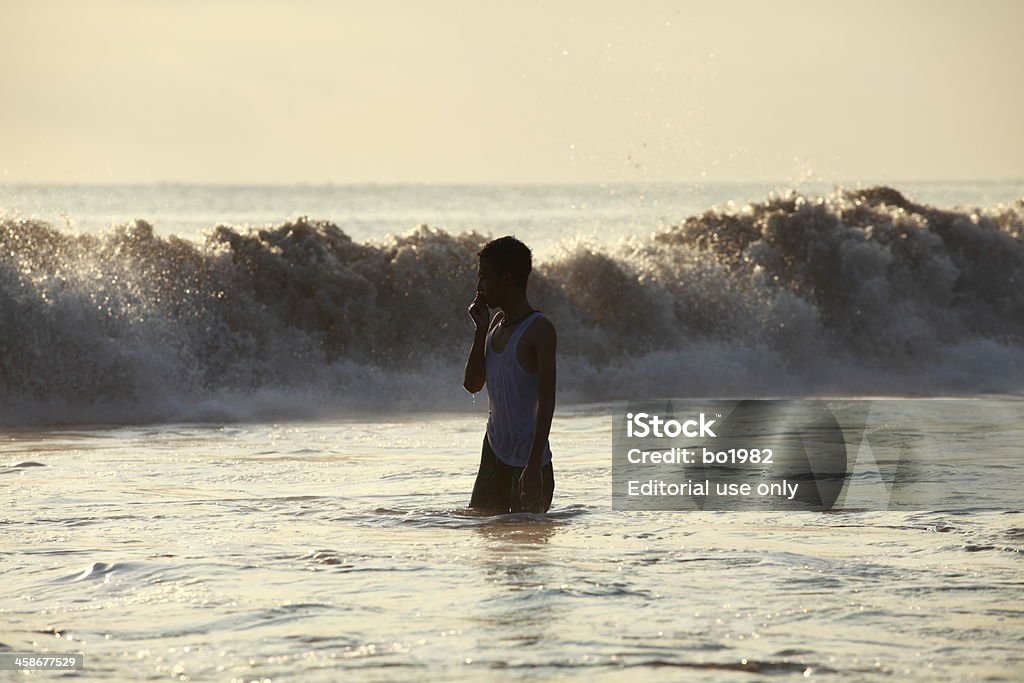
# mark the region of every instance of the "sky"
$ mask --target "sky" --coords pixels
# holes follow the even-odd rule
[[[1024,178],[1024,40],[1024,1],[840,1],[580,2],[233,1],[119,2],[0,0],[0,182],[417,183],[507,183],[1007,180]]]

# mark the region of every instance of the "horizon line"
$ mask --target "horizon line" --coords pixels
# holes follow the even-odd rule
[[[999,184],[1024,183],[1024,177],[1019,178],[955,179],[827,179],[724,180],[649,180],[565,181],[296,181],[287,182],[247,181],[187,181],[169,180],[147,181],[72,181],[68,180],[46,181],[0,181],[0,187],[27,186],[66,186],[110,187],[119,186],[150,187],[178,186],[185,187],[416,187],[474,187],[515,186],[524,187],[577,186],[598,187],[602,186],[703,185],[779,185],[794,186],[810,184],[830,184],[842,187],[859,184],[881,185],[908,184]]]

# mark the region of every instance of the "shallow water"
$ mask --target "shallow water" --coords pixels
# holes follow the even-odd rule
[[[280,424],[178,425],[8,432],[0,445],[0,486],[3,490],[0,610],[4,650],[86,653],[86,680],[335,680],[355,674],[366,680],[525,680],[534,678],[692,680],[1018,680],[1021,659],[1024,516],[1020,511],[983,511],[965,498],[945,512],[740,513],[614,511],[611,504],[611,428],[608,404],[559,406],[552,433],[556,487],[550,514],[482,517],[467,510],[485,421],[479,414],[413,415]],[[1022,483],[1019,468],[1004,472],[1001,484]],[[1023,434],[1015,423],[1007,426],[1007,444]]]

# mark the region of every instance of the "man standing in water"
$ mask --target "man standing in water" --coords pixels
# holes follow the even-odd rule
[[[549,319],[530,305],[526,292],[528,277],[532,269],[532,254],[528,247],[511,235],[487,242],[480,252],[476,293],[468,312],[475,326],[475,336],[465,369],[464,388],[475,394],[486,384],[490,409],[479,468],[469,507],[500,512],[545,512],[550,508],[554,489],[554,477],[548,440],[555,403],[556,365],[556,331]],[[489,320],[488,307],[501,309]]]

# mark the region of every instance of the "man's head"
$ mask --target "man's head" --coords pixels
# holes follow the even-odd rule
[[[488,242],[478,254],[479,260],[477,291],[480,292],[486,304],[492,308],[502,306],[512,296],[526,290],[529,275],[532,270],[532,252],[526,245],[512,236],[506,236]]]

